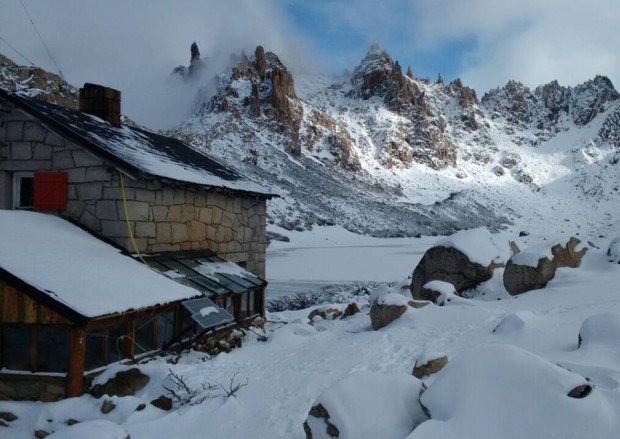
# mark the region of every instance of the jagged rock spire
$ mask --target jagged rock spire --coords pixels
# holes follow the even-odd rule
[[[410,79],[414,79],[413,71],[412,70],[411,66],[408,66],[407,73],[406,71],[406,76],[410,78]]]
[[[439,85],[444,85],[444,83],[441,73],[439,73],[438,76],[436,83]]]
[[[190,62],[200,59],[200,52],[196,42],[193,42],[191,46],[191,57]]]

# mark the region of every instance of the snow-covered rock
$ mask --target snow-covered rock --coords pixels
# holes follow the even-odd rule
[[[608,415],[613,408],[611,395],[593,388],[584,377],[562,368],[522,349],[506,345],[485,345],[465,352],[452,359],[423,394],[420,400],[432,418],[418,426],[408,438],[454,438],[458,437],[493,438],[556,437],[590,437],[613,438],[620,427],[620,418]],[[589,388],[589,392],[575,390]],[[573,398],[581,395],[581,399]]]
[[[115,423],[107,420],[93,420],[73,425],[53,433],[46,438],[51,439],[82,439],[86,438],[93,439],[126,439],[130,438],[129,432]]]
[[[486,228],[478,228],[470,230],[462,231],[437,242],[435,246],[427,250],[420,262],[414,269],[410,289],[414,299],[435,301],[436,292],[423,288],[431,281],[443,281],[452,285],[457,293],[476,286],[492,278],[494,268],[501,266],[501,253],[495,245],[489,232]]]
[[[402,438],[408,434],[421,422],[427,419],[419,404],[419,396],[422,390],[422,382],[408,374],[381,374],[369,372],[358,372],[333,385],[316,400],[304,425],[307,438],[318,439],[327,439],[335,437],[346,439]]]

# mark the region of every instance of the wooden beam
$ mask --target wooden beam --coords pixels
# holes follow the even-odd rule
[[[82,395],[83,391],[84,375],[86,351],[86,330],[82,327],[74,327],[70,329],[69,348],[69,354],[67,371],[66,390],[66,397],[77,397]]]
[[[133,341],[136,337],[136,320],[134,315],[133,318],[126,319],[123,323],[123,335],[125,336],[122,340],[121,347],[121,351],[123,358],[133,358],[135,354],[135,345]]]

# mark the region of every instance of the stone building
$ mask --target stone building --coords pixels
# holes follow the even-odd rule
[[[227,260],[235,262],[262,278],[265,273],[266,228],[266,201],[273,195],[254,182],[178,140],[120,124],[120,92],[87,83],[80,91],[80,112],[0,90],[0,209],[24,208],[51,213],[74,220],[93,231],[115,242],[133,253],[191,250],[210,250]]]
[[[187,338],[226,331],[238,323],[248,322],[264,314],[266,230],[266,201],[274,195],[242,175],[180,141],[120,123],[120,92],[88,83],[80,91],[80,111],[0,90],[0,371],[0,399],[53,399],[80,394],[101,367],[116,361],[131,361],[138,355],[150,354]]]

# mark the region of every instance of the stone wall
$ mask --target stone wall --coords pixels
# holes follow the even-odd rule
[[[0,208],[12,208],[12,173],[27,171],[62,171],[68,174],[68,201],[67,210],[58,214],[76,220],[90,229],[114,241],[134,253],[128,230],[133,232],[137,248],[142,252],[210,249],[227,260],[245,264],[247,269],[262,277],[265,276],[266,224],[266,200],[259,197],[207,189],[198,186],[167,183],[153,179],[134,179],[123,176],[129,221],[127,226],[119,173],[114,167],[46,128],[13,105],[9,113],[0,113]]]
[[[0,400],[6,400],[25,401],[23,400],[50,402],[59,400],[65,398],[65,386],[62,379],[51,380],[53,379],[46,380],[45,378],[21,377],[13,375],[4,379],[0,378]]]

